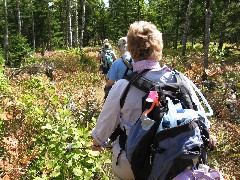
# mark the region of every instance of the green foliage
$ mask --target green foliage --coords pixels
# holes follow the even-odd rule
[[[13,67],[18,67],[20,66],[23,59],[23,58],[27,56],[31,51],[30,45],[27,43],[27,39],[23,36],[19,35],[14,35],[9,38],[9,64],[7,64],[8,66]]]
[[[78,62],[81,68],[82,66],[83,70],[85,66],[86,69],[84,70],[88,71],[97,72],[98,70],[98,64],[96,60],[91,58],[88,56],[83,52],[81,54],[81,60],[80,58]]]
[[[3,50],[0,48],[0,74],[3,73],[4,69],[4,67],[5,63]]]
[[[96,64],[96,48],[76,49],[52,52],[47,52],[45,57],[37,55],[31,57],[38,63],[45,62],[49,63],[54,62],[56,66],[54,73],[54,78],[50,79],[44,74],[39,73],[35,74],[20,73],[9,81],[4,78],[0,79],[0,88],[5,87],[0,95],[1,99],[0,104],[0,151],[3,155],[0,160],[0,171],[4,174],[8,174],[14,179],[114,179],[111,169],[110,160],[111,152],[107,149],[104,154],[92,151],[90,146],[92,139],[90,134],[92,129],[101,110],[103,98],[103,87],[105,83],[99,72],[94,72]],[[231,56],[221,63],[216,62],[215,60],[210,62],[209,70],[205,71],[202,64],[202,60],[201,45],[192,46],[196,51],[191,51],[186,57],[181,57],[181,48],[172,50],[164,49],[163,58],[161,65],[165,64],[186,74],[200,88],[214,110],[214,116],[210,118],[212,124],[211,133],[217,137],[217,147],[214,151],[209,153],[209,164],[212,169],[218,168],[232,179],[237,176],[238,170],[239,140],[238,136],[240,115],[238,111],[239,103],[237,100],[239,97],[240,82],[239,69],[239,63],[235,61],[231,62]],[[204,72],[208,73],[207,81],[202,81],[202,76]]]
[[[8,90],[8,85],[7,81],[4,77],[2,73],[0,73],[0,92],[3,93]]]
[[[110,168],[110,160],[109,152],[100,155],[99,153],[91,150],[91,138],[90,134],[100,110],[99,109],[100,103],[95,95],[96,93],[94,86],[98,87],[101,81],[101,77],[97,74],[82,71],[82,68],[91,65],[91,58],[84,54],[83,51],[76,50],[74,51],[65,51],[58,54],[53,54],[54,58],[44,59],[49,61],[59,56],[67,58],[70,65],[72,60],[76,63],[75,72],[71,72],[66,78],[55,82],[50,81],[47,77],[40,74],[35,76],[31,76],[24,74],[19,74],[16,81],[12,79],[9,95],[1,97],[3,101],[0,104],[1,109],[0,114],[1,139],[6,137],[13,140],[6,142],[9,146],[13,146],[12,141],[18,148],[18,155],[16,158],[13,152],[4,145],[0,149],[4,151],[3,160],[12,157],[19,159],[15,162],[7,161],[6,167],[14,166],[24,169],[24,174],[13,173],[10,175],[16,179],[20,177],[30,179],[95,179],[100,177],[103,179],[108,179]],[[85,61],[78,63],[78,58],[82,56],[86,57]],[[7,173],[12,172],[11,168],[7,168],[3,171]],[[67,69],[59,64],[58,68]],[[22,162],[20,166],[17,162]],[[107,169],[108,173],[103,171]],[[88,70],[92,70],[91,66]],[[75,108],[73,107],[74,102]]]
[[[4,68],[5,62],[3,56],[3,54],[0,48],[0,92],[2,93],[6,91],[8,87],[8,84],[6,78],[4,76]]]

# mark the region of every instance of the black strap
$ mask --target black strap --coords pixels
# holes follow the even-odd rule
[[[136,72],[131,73],[126,79],[129,80],[129,83],[126,88],[125,91],[124,91],[122,96],[120,100],[120,108],[122,108],[125,102],[126,97],[130,88],[131,84],[137,80],[139,78],[145,73],[151,69],[146,69],[138,73]],[[130,78],[132,79],[129,79]]]
[[[184,78],[183,74],[178,72],[179,71],[174,70],[175,74],[175,76],[177,79],[177,83],[178,83],[181,90],[185,95],[185,99],[184,103],[187,105],[190,105],[185,108],[195,109],[193,110],[198,110],[197,106],[194,102],[191,95],[190,90],[186,87],[188,87],[187,83]],[[181,82],[183,86],[180,85],[180,81]]]

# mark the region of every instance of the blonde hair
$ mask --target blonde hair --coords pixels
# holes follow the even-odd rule
[[[143,21],[137,21],[130,25],[130,26],[129,30],[127,34],[128,50],[130,53],[135,62],[141,60],[157,60],[155,61],[161,60],[162,56],[163,43],[162,40],[162,33],[156,29],[158,28],[153,24],[149,22]]]
[[[127,37],[123,37],[119,39],[118,43],[118,47],[126,51],[127,45]]]

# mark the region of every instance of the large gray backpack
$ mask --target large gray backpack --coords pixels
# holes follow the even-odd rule
[[[121,148],[125,150],[136,180],[152,180],[159,179],[161,180],[172,179],[187,168],[191,168],[191,166],[197,166],[198,163],[205,163],[205,157],[202,157],[202,152],[205,151],[209,141],[209,134],[207,126],[204,124],[205,120],[198,111],[197,107],[193,102],[189,91],[186,87],[186,82],[183,75],[176,71],[172,71],[171,80],[175,79],[175,83],[154,82],[142,76],[149,70],[146,70],[139,73],[134,73],[125,78],[130,81],[121,99],[120,104],[122,108],[130,86],[134,86],[147,93],[142,99],[143,106],[142,114],[132,128],[128,136],[123,131],[116,129],[120,132],[113,134],[116,136],[116,134],[120,135],[119,139]],[[181,118],[177,118],[168,112],[173,112],[172,108],[174,108]],[[162,76],[166,73],[169,69],[162,69]]]

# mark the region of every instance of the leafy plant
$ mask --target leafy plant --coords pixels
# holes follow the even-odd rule
[[[23,36],[19,35],[9,36],[9,64],[5,64],[11,67],[19,67],[21,65],[23,58],[27,56],[31,51],[30,45],[27,42],[27,38]]]
[[[115,177],[111,170],[110,160],[111,152],[108,150],[101,154],[91,150],[91,137],[90,133],[100,112],[103,101],[103,87],[105,82],[101,77],[100,73],[94,71],[95,63],[97,66],[96,56],[96,52],[75,49],[65,51],[47,52],[45,57],[37,55],[33,56],[38,64],[45,62],[50,63],[54,62],[56,68],[53,72],[54,78],[50,79],[42,72],[35,74],[21,73],[8,80],[3,76],[0,79],[0,87],[3,91],[0,95],[1,99],[0,104],[0,152],[2,155],[0,161],[0,178],[25,179],[112,179]],[[227,60],[223,63],[210,62],[208,72],[202,66],[202,52],[191,52],[187,57],[182,57],[180,50],[165,50],[162,63],[185,73],[200,88],[214,110],[214,116],[210,118],[211,124],[211,134],[217,136],[217,142],[215,150],[209,153],[208,163],[210,167],[221,170],[225,175],[225,179],[233,179],[239,175],[238,167],[239,151],[238,145],[239,117],[239,76],[238,72],[240,71],[238,63]],[[203,71],[207,73],[208,77],[206,81],[202,81],[202,77]],[[86,65],[90,67],[87,72]],[[82,58],[84,55],[86,59]]]

